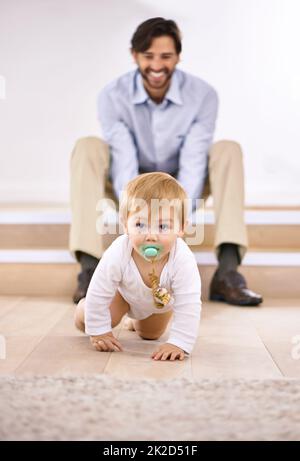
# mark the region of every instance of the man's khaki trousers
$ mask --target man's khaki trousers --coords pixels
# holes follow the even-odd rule
[[[72,219],[70,231],[69,248],[74,257],[76,251],[81,251],[89,254],[99,259],[105,250],[105,246],[103,236],[96,232],[96,222],[100,212],[96,210],[96,205],[100,199],[107,198],[112,199],[117,205],[117,200],[114,194],[112,185],[108,178],[108,173],[110,161],[109,147],[100,139],[96,137],[87,137],[78,140],[72,152],[71,159],[71,205]],[[215,226],[214,249],[217,256],[219,245],[223,243],[234,243],[239,246],[240,260],[244,257],[248,244],[246,227],[244,221],[244,177],[242,152],[238,143],[231,141],[220,141],[212,145],[209,152],[208,175],[202,197],[205,201],[212,193],[215,218]]]

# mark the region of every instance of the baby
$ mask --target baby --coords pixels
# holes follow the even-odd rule
[[[143,339],[156,340],[163,334],[172,316],[173,317],[167,342],[159,346],[150,356],[155,360],[183,360],[185,355],[191,353],[196,340],[199,326],[201,307],[201,281],[194,255],[182,238],[187,224],[188,204],[187,195],[177,180],[165,172],[144,173],[130,181],[122,195],[119,214],[125,233],[118,237],[104,253],[93,275],[85,298],[80,301],[75,311],[75,326],[89,335],[91,342],[98,351],[123,351],[122,345],[113,334],[112,329],[119,324],[125,314],[131,319],[131,328]]]

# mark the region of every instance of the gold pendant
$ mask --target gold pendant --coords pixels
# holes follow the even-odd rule
[[[152,292],[155,304],[156,307],[160,309],[167,305],[170,301],[171,300],[171,296],[167,289],[159,286],[159,280],[155,273],[154,266],[154,261],[152,261],[153,267],[152,266],[152,271],[149,275],[151,283],[152,288]]]

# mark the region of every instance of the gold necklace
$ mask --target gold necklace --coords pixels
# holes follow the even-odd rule
[[[171,298],[171,296],[167,289],[159,286],[159,279],[155,272],[155,266],[154,268],[155,258],[151,258],[152,270],[149,274],[152,290],[155,306],[160,309],[162,308],[170,302]]]

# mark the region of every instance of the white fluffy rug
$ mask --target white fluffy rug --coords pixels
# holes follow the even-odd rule
[[[0,377],[0,440],[146,440],[150,441],[169,440],[175,441],[226,440],[300,440],[300,380],[264,380],[258,381],[226,380],[204,380],[199,383],[194,383],[184,379],[178,379],[171,381],[154,381],[150,380],[126,381],[105,375],[90,376],[30,377],[26,378]]]

